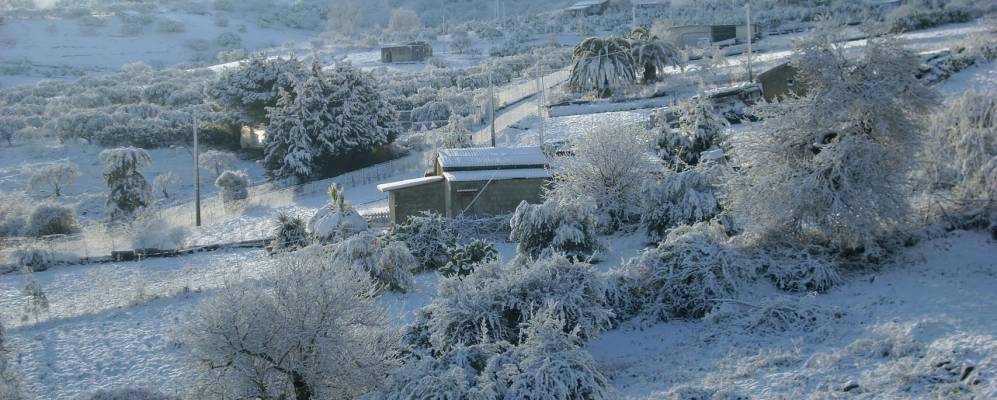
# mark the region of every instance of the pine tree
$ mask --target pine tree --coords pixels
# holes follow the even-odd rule
[[[99,159],[103,167],[103,175],[110,190],[106,204],[111,210],[111,220],[117,220],[129,217],[137,210],[147,206],[150,189],[149,184],[139,169],[151,164],[151,157],[145,150],[133,147],[120,148],[103,150],[99,155]]]

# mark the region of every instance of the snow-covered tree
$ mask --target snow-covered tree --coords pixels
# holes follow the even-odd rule
[[[702,165],[679,172],[668,172],[660,179],[648,182],[641,197],[641,221],[653,239],[662,239],[668,230],[680,225],[690,224],[711,219],[720,213],[720,206],[716,192],[724,167],[719,165]]]
[[[258,122],[267,122],[267,113],[265,108],[275,106],[281,89],[290,91],[297,80],[304,79],[307,75],[307,68],[293,55],[288,58],[269,57],[262,53],[258,53],[241,62],[238,67],[225,70],[217,82],[208,89],[208,94],[218,100],[221,104],[234,109],[242,110]]]
[[[659,156],[668,163],[670,167],[676,170],[682,170],[689,166],[693,166],[699,163],[700,157],[703,152],[720,148],[724,139],[724,132],[729,126],[727,120],[716,112],[713,103],[703,92],[688,101],[681,102],[676,108],[678,116],[678,125],[676,129],[671,129],[667,124],[663,124],[663,130],[657,139],[657,147]]]
[[[380,288],[401,292],[405,292],[411,289],[413,285],[412,271],[418,267],[418,262],[403,242],[392,242],[385,238],[375,236],[368,232],[362,232],[346,239],[337,245],[332,255],[332,259],[336,264],[350,266],[367,272]]]
[[[625,39],[617,37],[601,38],[592,37],[584,40],[574,49],[573,55],[574,59],[568,85],[572,89],[578,91],[587,91],[594,90],[599,92],[601,96],[608,97],[613,90],[633,84],[636,80],[636,76],[630,42]]]
[[[639,27],[630,33],[627,37],[631,42],[631,52],[636,73],[644,83],[650,83],[659,80],[665,68],[672,66],[680,68],[682,60],[682,55],[678,48],[671,43],[660,39],[645,28]]]
[[[472,43],[471,39],[467,31],[462,29],[455,29],[450,33],[451,41],[449,46],[452,53],[461,54],[471,49]]]
[[[75,164],[70,162],[60,162],[40,167],[33,172],[29,182],[29,187],[38,190],[43,187],[51,189],[53,196],[58,197],[62,195],[62,190],[76,180],[80,175],[79,167]]]
[[[926,155],[927,168],[937,187],[946,184],[953,186],[963,200],[977,203],[984,209],[997,209],[997,136],[997,92],[980,92],[970,89],[961,96],[953,100],[937,113],[937,117],[932,120]]]
[[[204,152],[199,155],[199,162],[201,167],[207,168],[214,173],[215,177],[217,177],[221,175],[223,171],[230,170],[238,164],[239,159],[231,152],[215,150],[210,150]]]
[[[517,207],[510,221],[510,240],[517,241],[517,258],[527,260],[540,258],[545,252],[560,253],[577,260],[585,260],[590,258],[601,248],[596,233],[596,224],[593,217],[594,212],[592,204],[562,203],[549,199],[543,203],[535,205],[523,202]]]
[[[843,251],[865,251],[865,256],[873,256],[879,247],[877,241],[895,229],[909,214],[905,180],[922,129],[920,116],[925,115],[934,105],[934,95],[913,77],[918,62],[916,55],[893,38],[871,39],[860,58],[846,57],[843,46],[823,29],[812,39],[802,43],[795,52],[793,63],[809,90],[807,96],[762,106],[759,111],[764,120],[762,130],[734,137],[734,159],[738,160],[739,174],[729,185],[731,208],[749,236],[763,240],[812,239]]]
[[[395,350],[384,312],[375,301],[375,287],[366,274],[347,265],[335,265],[320,251],[309,249],[294,255],[278,257],[272,272],[264,278],[265,286],[254,282],[231,283],[202,303],[195,319],[187,328],[183,336],[192,356],[202,369],[202,398],[287,398],[299,400],[356,398],[378,387],[386,373],[394,364]]]
[[[265,146],[265,166],[275,176],[293,176],[304,179],[314,176],[334,167],[337,161],[373,150],[394,140],[400,131],[395,110],[385,99],[376,84],[369,75],[346,63],[339,63],[328,76],[316,63],[308,78],[296,83],[291,92],[283,91],[275,107],[268,109],[270,119]]]
[[[165,173],[156,175],[153,181],[152,187],[154,192],[162,196],[163,199],[170,199],[170,193],[179,183],[179,177],[172,172],[167,172]]]
[[[215,185],[220,191],[223,203],[228,203],[233,201],[244,200],[248,198],[249,176],[243,171],[235,171],[227,170],[220,174],[215,181]]]
[[[26,127],[23,118],[16,117],[0,116],[0,138],[6,141],[8,146],[11,146],[14,137],[17,132]]]
[[[26,205],[30,203],[23,194],[9,193],[0,193],[0,237],[17,236],[21,234],[27,222],[30,212],[30,208]]]
[[[324,207],[320,208],[308,222],[308,229],[313,239],[323,242],[338,242],[358,233],[365,231],[369,228],[367,221],[346,201],[344,191],[335,183],[329,187],[330,202]]]
[[[107,205],[111,210],[111,219],[115,220],[130,217],[134,212],[148,204],[150,186],[140,169],[151,164],[152,160],[149,154],[143,149],[132,147],[123,147],[103,150],[99,155],[99,160],[103,167],[103,175],[110,191],[107,201]]]
[[[25,282],[25,286],[23,290],[23,294],[28,297],[29,301],[25,305],[25,313],[23,319],[27,319],[28,315],[32,315],[37,323],[41,314],[49,310],[49,302],[46,294],[42,286],[33,275],[33,269],[29,266],[22,266],[21,269],[22,276]]]
[[[556,158],[551,162],[554,175],[554,183],[547,196],[563,203],[582,201],[592,202],[595,209],[599,229],[605,232],[611,232],[639,217],[638,212],[640,192],[645,182],[656,167],[649,156],[650,144],[646,133],[634,128],[597,125],[585,128],[585,132],[570,142],[569,155]]]
[[[471,132],[465,127],[460,117],[454,114],[451,114],[447,126],[443,132],[442,147],[445,148],[462,148],[473,147]]]
[[[298,217],[285,213],[279,213],[276,219],[277,225],[274,239],[271,244],[271,249],[275,252],[292,251],[305,246],[308,244],[308,238],[304,220]]]

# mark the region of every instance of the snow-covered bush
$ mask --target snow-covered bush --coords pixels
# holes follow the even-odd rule
[[[5,117],[0,117],[0,138],[6,141],[8,146],[11,146],[14,137],[17,132],[26,127],[26,125],[23,118],[3,116]]]
[[[308,223],[308,229],[313,239],[323,242],[337,242],[356,234],[367,230],[369,226],[366,220],[346,201],[344,192],[338,185],[334,184],[329,187],[330,202],[324,207],[318,210]]]
[[[594,209],[598,228],[603,232],[612,232],[639,218],[639,202],[641,189],[656,167],[649,157],[649,138],[643,132],[633,128],[624,128],[599,125],[586,128],[585,133],[572,140],[567,155],[555,158],[551,161],[554,178],[552,187],[546,196],[562,203],[591,202]]]
[[[713,103],[705,94],[702,93],[696,97],[683,102],[677,107],[678,125],[676,129],[671,129],[667,124],[663,124],[663,130],[657,140],[657,147],[659,156],[675,169],[679,170],[698,164],[702,153],[709,150],[718,149],[723,141],[723,135],[729,124],[726,119],[716,112]]]
[[[215,45],[222,49],[231,49],[240,48],[242,45],[242,38],[238,35],[234,33],[230,32],[225,32],[220,34],[216,37],[214,41]]]
[[[700,318],[714,308],[716,299],[729,299],[736,295],[737,291],[752,275],[751,261],[729,245],[722,227],[713,222],[703,222],[692,226],[684,226],[674,229],[656,248],[643,251],[639,256],[629,260],[612,274],[616,283],[609,293],[609,298],[615,312],[621,317],[642,314],[664,320],[672,318]]]
[[[394,363],[395,352],[385,312],[377,305],[374,295],[375,287],[364,272],[345,266],[335,265],[320,251],[307,249],[302,252],[278,258],[273,270],[264,277],[265,285],[253,282],[229,283],[217,293],[201,303],[194,321],[185,328],[182,338],[201,371],[198,398],[355,398],[379,387],[383,378]]]
[[[440,273],[444,276],[450,277],[457,276],[464,276],[470,274],[478,265],[494,261],[498,259],[498,255],[497,251],[492,244],[480,240],[476,240],[466,245],[460,246],[451,249],[448,254],[448,263],[444,266],[440,268]]]
[[[444,148],[465,148],[472,147],[473,145],[471,132],[466,128],[461,118],[454,114],[449,116],[448,124],[443,131],[443,136],[441,146]]]
[[[52,164],[43,166],[33,171],[32,175],[29,181],[29,187],[38,190],[44,187],[51,189],[53,196],[58,197],[62,195],[62,190],[73,182],[81,175],[78,166],[70,162],[59,162]]]
[[[538,205],[529,204],[524,201],[516,209],[510,221],[510,240],[517,241],[517,258],[526,260],[540,258],[544,252],[562,253],[575,260],[585,260],[590,258],[601,248],[596,233],[596,228],[592,210],[584,205],[574,204],[561,204],[552,200],[548,200]]]
[[[525,265],[514,263],[501,264],[496,262],[480,266],[464,277],[443,278],[433,303],[427,307],[429,318],[424,321],[424,328],[429,342],[435,351],[447,351],[460,344],[470,344],[504,341],[518,344],[523,337],[523,324],[534,314],[550,306],[555,317],[565,322],[564,333],[575,331],[583,339],[592,338],[609,327],[613,312],[605,307],[605,282],[590,264],[572,261],[562,255],[554,255]]]
[[[235,171],[227,170],[218,175],[215,181],[215,185],[220,191],[223,203],[227,203],[240,200],[244,200],[248,198],[249,178],[245,171]]]
[[[710,312],[706,319],[722,334],[729,334],[732,327],[736,327],[748,333],[755,334],[771,335],[786,332],[812,332],[830,319],[834,314],[820,307],[812,301],[811,297],[802,298],[787,296],[779,296],[774,298],[766,299],[756,304],[732,299],[724,299],[717,308]]]
[[[948,23],[965,22],[973,18],[973,14],[971,10],[954,5],[949,7],[944,1],[934,0],[919,0],[905,3],[891,12],[887,17],[889,31],[895,33],[907,32],[929,28]]]
[[[349,266],[367,272],[378,286],[389,290],[405,292],[411,289],[413,284],[412,270],[418,266],[418,262],[408,249],[404,242],[390,241],[386,238],[378,237],[368,232],[361,232],[344,240],[336,246],[331,256],[334,264]]]
[[[14,260],[15,264],[20,268],[27,268],[33,271],[43,271],[48,269],[55,260],[53,254],[48,250],[37,247],[26,247],[17,249],[11,253],[10,258]]]
[[[185,244],[190,232],[186,227],[173,225],[167,221],[148,215],[133,222],[130,228],[131,232],[130,237],[132,248],[137,249],[181,249]]]
[[[230,170],[238,164],[239,159],[231,152],[215,150],[210,150],[204,152],[199,155],[199,162],[202,168],[207,168],[214,173],[216,177],[220,176],[223,171]]]
[[[32,236],[61,235],[79,232],[80,227],[77,218],[76,211],[72,208],[54,203],[43,203],[33,208],[28,218],[24,230],[24,234]]]
[[[25,197],[14,194],[0,193],[0,237],[16,236],[21,234],[27,222],[30,211],[26,205],[29,203]]]
[[[88,400],[176,400],[176,397],[168,396],[156,390],[137,388],[120,388],[122,389],[100,390],[92,395]]]
[[[286,213],[280,213],[277,217],[277,225],[275,235],[275,239],[271,242],[271,247],[274,252],[292,251],[307,245],[309,241],[307,235],[305,223],[303,219]]]
[[[927,113],[934,105],[934,94],[914,78],[917,56],[892,38],[872,39],[859,58],[845,57],[842,47],[826,29],[817,32],[814,38],[800,44],[794,56],[794,66],[809,89],[806,96],[763,105],[758,109],[764,121],[762,128],[749,134],[732,136],[734,157],[738,162],[738,173],[728,184],[730,208],[750,239],[767,242],[814,240],[843,251],[860,254],[877,246],[876,242],[896,231],[909,216],[906,178],[921,128],[919,115]]]
[[[783,290],[794,292],[822,292],[826,291],[842,282],[837,261],[832,254],[827,254],[826,249],[813,245],[781,245],[762,250],[763,254],[760,267],[776,286]]]
[[[279,177],[293,176],[299,179],[305,179],[322,174],[332,173],[336,162],[366,153],[391,142],[398,136],[400,129],[395,110],[386,100],[371,76],[347,63],[337,63],[336,67],[328,74],[316,64],[307,78],[296,82],[291,91],[282,90],[276,106],[268,109],[269,125],[267,130],[264,164],[270,174]]]
[[[49,302],[44,289],[33,275],[34,268],[25,264],[21,268],[21,273],[26,285],[21,292],[30,300],[25,304],[22,319],[27,321],[28,315],[33,316],[37,323],[39,320],[39,316],[49,310]]]
[[[108,196],[106,205],[111,211],[111,220],[118,220],[129,217],[136,211],[148,205],[150,186],[139,170],[151,164],[153,160],[145,150],[133,147],[124,147],[104,150],[99,155],[99,160],[103,167],[103,175],[110,192]]]
[[[641,197],[641,221],[653,239],[662,239],[668,230],[680,225],[706,221],[718,215],[721,211],[716,192],[716,185],[719,181],[722,165],[700,165],[678,172],[669,172],[660,180],[648,182]]]
[[[170,199],[170,193],[179,183],[179,177],[172,172],[165,172],[165,173],[156,175],[153,181],[152,187],[154,192],[158,195],[162,196],[163,199]]]
[[[411,110],[411,118],[412,122],[425,122],[431,125],[442,125],[442,121],[447,121],[451,116],[450,106],[446,103],[438,101],[430,101]]]
[[[434,270],[446,265],[448,261],[448,250],[456,246],[457,235],[450,221],[439,214],[431,212],[427,212],[420,215],[411,216],[403,223],[396,225],[390,233],[391,240],[404,242],[418,261],[421,269],[426,270]]]
[[[186,26],[182,20],[170,19],[164,19],[156,22],[156,30],[161,33],[181,33],[186,30]]]

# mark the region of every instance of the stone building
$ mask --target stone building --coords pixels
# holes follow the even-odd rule
[[[433,51],[431,46],[428,42],[422,41],[418,41],[400,45],[386,46],[381,48],[381,62],[385,63],[408,62],[417,62],[424,61],[433,55]]]
[[[547,159],[539,147],[504,148],[488,148],[443,149],[434,162],[433,170],[424,177],[377,185],[380,191],[387,192],[391,223],[404,222],[409,216],[417,215],[424,211],[432,211],[448,217],[455,217],[460,215],[485,216],[511,213],[523,201],[538,203],[542,201],[542,189],[551,176],[547,166]]]
[[[573,4],[564,10],[568,16],[579,17],[597,15],[601,15],[608,9],[610,2],[609,0],[584,0]]]

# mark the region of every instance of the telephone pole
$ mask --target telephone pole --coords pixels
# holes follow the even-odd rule
[[[749,82],[753,81],[752,60],[753,27],[751,17],[751,9],[750,2],[746,5],[747,15],[747,66]]]
[[[536,93],[537,99],[537,114],[539,121],[539,137],[538,144],[542,150],[544,143],[545,124],[544,117],[544,92],[545,88],[543,82],[542,68],[538,52],[538,56],[536,68],[537,78],[536,77],[537,89]]]
[[[195,194],[195,226],[201,226],[201,200],[200,189],[199,166],[199,150],[198,125],[197,117],[194,117],[193,122],[193,152],[192,156],[194,161],[193,170],[194,168]]]
[[[496,147],[495,119],[495,103],[494,88],[491,69],[489,67],[488,76],[489,90],[488,94],[489,96],[489,109],[490,131],[490,139],[491,147]]]

